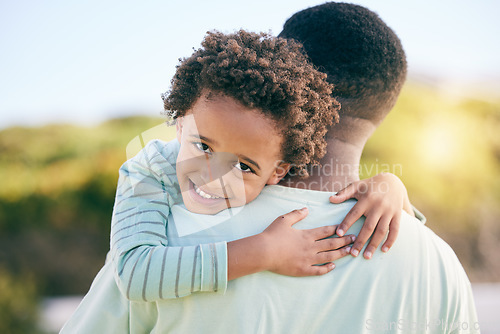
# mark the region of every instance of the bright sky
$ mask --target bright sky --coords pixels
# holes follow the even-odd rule
[[[13,125],[40,125],[53,122],[69,122],[88,125],[116,116],[135,114],[158,116],[162,109],[161,93],[167,89],[179,57],[189,56],[193,47],[198,47],[206,31],[214,29],[230,32],[240,28],[255,31],[268,31],[278,34],[287,18],[297,11],[324,2],[319,0],[262,0],[246,1],[224,0],[146,0],[142,1],[116,0],[99,1],[35,0],[0,0],[0,129]],[[405,0],[361,0],[353,2],[367,7],[376,12],[400,37],[407,54],[411,75],[442,78],[451,85],[471,80],[493,82],[499,87],[500,77],[500,25],[498,17],[500,2],[493,0]]]

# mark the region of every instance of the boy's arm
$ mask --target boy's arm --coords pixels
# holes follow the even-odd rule
[[[170,209],[177,194],[175,170],[169,159],[160,153],[159,142],[152,142],[135,157],[124,164],[120,170],[120,176],[111,227],[111,254],[117,285],[124,296],[129,300],[142,301],[152,301],[185,296],[197,291],[218,292],[224,293],[228,280],[265,270],[269,270],[283,275],[302,276],[323,274],[333,269],[331,262],[349,253],[349,247],[344,247],[353,242],[352,236],[322,240],[335,234],[335,227],[331,226],[308,230],[296,230],[291,225],[307,216],[307,210],[295,210],[278,218],[263,232],[258,235],[229,242],[226,247],[226,242],[180,247],[169,247],[166,231]],[[329,263],[323,266],[314,266],[314,264]]]
[[[182,297],[198,291],[225,292],[228,280],[265,270],[285,275],[298,276],[321,275],[333,269],[331,262],[348,254],[350,249],[347,245],[354,241],[353,236],[324,239],[334,234],[336,227],[330,226],[307,230],[294,229],[292,225],[304,218],[307,214],[307,210],[295,210],[278,218],[263,232],[258,235],[230,242],[226,247],[226,242],[180,247],[169,247],[166,232],[168,215],[177,193],[175,171],[174,167],[159,151],[158,142],[152,142],[135,157],[124,164],[121,169],[111,228],[111,255],[118,287],[127,299],[139,301],[155,301],[161,299]],[[315,264],[326,264],[319,267]]]

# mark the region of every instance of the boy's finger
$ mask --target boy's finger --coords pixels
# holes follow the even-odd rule
[[[314,241],[319,240],[330,237],[334,235],[335,235],[338,225],[327,225],[329,226],[324,226],[316,228],[310,229],[309,231]]]
[[[322,265],[319,265],[311,266],[304,270],[302,276],[316,276],[323,275],[331,271],[335,268],[335,264],[329,262]]]
[[[399,232],[400,216],[398,217],[393,218],[389,227],[389,233],[387,238],[385,242],[382,247],[382,252],[386,252],[391,248],[395,241]]]
[[[294,210],[284,215],[279,217],[278,219],[280,219],[285,223],[290,225],[291,226],[298,222],[306,217],[308,213],[308,210],[305,206],[304,208],[296,210]]]
[[[336,204],[341,203],[347,200],[348,199],[353,198],[356,193],[356,188],[352,182],[351,184],[341,190],[334,195],[330,196],[329,200],[330,200],[331,203]]]
[[[362,217],[365,212],[365,204],[362,203],[364,202],[357,202],[351,209],[338,227],[336,233],[339,236],[343,236],[346,232],[358,219]]]
[[[367,259],[371,259],[372,256],[379,245],[384,239],[387,234],[387,229],[388,231],[390,221],[390,217],[384,216],[383,216],[378,223],[375,231],[369,243],[364,252],[364,258]]]
[[[320,240],[318,240],[315,244],[318,253],[319,252],[326,252],[340,249],[342,247],[349,245],[355,241],[355,236],[353,235],[349,235],[347,236],[335,238],[331,238]]]
[[[352,247],[351,252],[352,256],[358,256],[361,250],[374,231],[376,226],[379,222],[380,216],[376,215],[373,212],[366,220]]]
[[[321,263],[331,262],[337,260],[350,254],[351,248],[351,246],[346,246],[339,249],[332,251],[318,253],[315,259],[316,262]]]

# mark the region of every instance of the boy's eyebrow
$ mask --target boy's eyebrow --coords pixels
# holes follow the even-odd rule
[[[197,134],[195,135],[191,134],[190,136],[197,139],[200,139],[207,142],[211,144],[217,144],[217,142],[216,141],[201,135]]]
[[[253,160],[250,158],[244,155],[238,155],[238,157],[240,160],[244,160],[251,163],[252,164],[258,169],[260,170],[261,169],[258,163]],[[195,135],[191,135],[191,137],[203,140],[204,141],[211,144],[217,144],[217,142],[211,139],[199,134]]]
[[[240,160],[244,160],[249,162],[255,166],[256,168],[260,170],[261,169],[258,163],[248,157],[243,155],[239,155]]]

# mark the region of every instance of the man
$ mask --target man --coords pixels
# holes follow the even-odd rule
[[[185,333],[191,332],[246,333],[353,333],[390,332],[419,333],[478,332],[478,324],[469,281],[455,255],[448,245],[416,219],[403,213],[398,239],[387,254],[372,250],[372,259],[349,257],[336,261],[336,268],[329,274],[317,277],[295,278],[264,272],[248,276],[229,282],[225,295],[209,293],[194,294],[189,297],[157,303],[157,307],[147,309],[139,305],[131,305],[131,311],[143,312],[144,316],[157,321],[154,327],[141,328],[141,324],[130,328]],[[328,135],[328,153],[322,161],[323,167],[312,170],[310,179],[292,179],[285,185],[290,187],[268,186],[255,201],[248,205],[230,221],[184,237],[175,237],[187,220],[181,213],[173,214],[174,224],[169,224],[169,245],[178,246],[240,238],[261,232],[276,216],[306,205],[309,209],[310,215],[295,226],[299,228],[310,228],[323,225],[340,223],[352,206],[352,202],[335,205],[328,203],[330,192],[338,190],[359,179],[357,168],[364,144],[395,103],[406,74],[406,62],[399,39],[374,13],[362,7],[350,4],[327,3],[298,13],[288,20],[280,36],[297,39],[302,42],[310,58],[338,86],[334,93],[342,105],[341,120]],[[364,219],[360,219],[350,228],[349,233],[358,233]],[[188,220],[200,218],[190,214]]]

